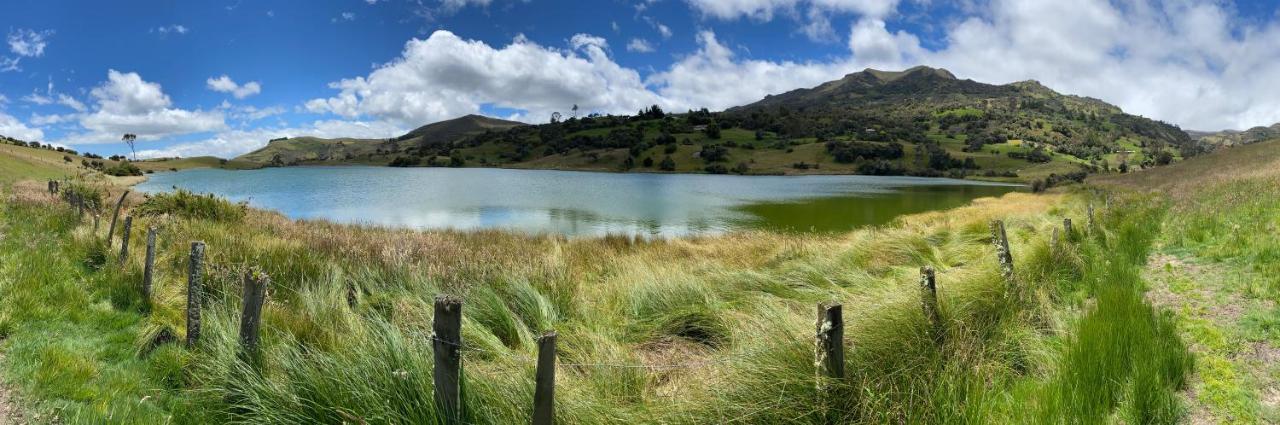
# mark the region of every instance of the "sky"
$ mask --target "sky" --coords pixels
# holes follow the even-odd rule
[[[674,112],[700,108],[720,110],[793,89],[812,86],[869,68],[897,70],[919,65],[946,68],[961,78],[996,84],[1035,79],[1060,92],[1099,98],[1131,112],[1197,130],[1241,129],[1280,122],[1280,5],[1271,0],[814,0],[276,0],[132,1],[4,0],[0,12],[0,134],[107,155],[129,153],[121,134],[137,134],[138,157],[213,155],[228,158],[257,149],[275,137],[393,137],[424,124],[475,113],[533,123],[546,122],[554,112],[631,114],[652,104]]]

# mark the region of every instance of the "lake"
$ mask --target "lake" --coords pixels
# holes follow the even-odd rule
[[[509,229],[529,233],[556,233],[574,236],[621,234],[660,237],[717,234],[738,230],[759,229],[792,232],[833,232],[886,223],[901,215],[957,207],[980,197],[999,196],[1020,186],[951,179],[866,176],[755,176],[613,173],[469,168],[293,167],[242,171],[200,169],[154,174],[137,188],[144,193],[167,192],[175,187],[201,193],[212,193],[259,208],[278,211],[292,218],[424,229]]]

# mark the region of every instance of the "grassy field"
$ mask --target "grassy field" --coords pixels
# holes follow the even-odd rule
[[[1156,243],[1156,256],[1146,272],[1153,287],[1151,299],[1176,314],[1183,337],[1191,344],[1200,364],[1187,397],[1194,423],[1280,423],[1280,328],[1280,238],[1275,237],[1280,226],[1280,140],[1230,148],[1218,154],[1195,158],[1172,166],[1101,179],[1097,183],[1112,187],[1167,194],[1170,212],[1161,227],[1165,230]]]
[[[1143,297],[1148,253],[1159,236],[1166,205],[1149,195],[1115,196],[1089,229],[1084,211],[1090,192],[1016,193],[949,211],[904,217],[893,225],[834,235],[743,233],[718,237],[647,241],[624,238],[576,239],[524,236],[501,232],[419,232],[301,222],[203,197],[183,195],[131,200],[127,213],[134,215],[129,258],[117,264],[119,237],[107,246],[105,224],[95,232],[91,221],[79,221],[65,204],[43,193],[43,182],[9,184],[0,207],[0,329],[4,379],[34,401],[33,409],[67,423],[432,423],[439,417],[432,404],[431,322],[433,297],[444,292],[462,297],[466,423],[529,422],[536,334],[553,329],[560,334],[557,419],[563,423],[815,423],[828,419],[860,423],[1046,423],[1077,422],[1171,423],[1185,414],[1176,392],[1185,387],[1193,361],[1170,316],[1156,312]],[[825,393],[816,391],[813,346],[815,304],[834,301],[845,305],[848,379],[824,381]],[[257,370],[238,359],[237,338],[241,276],[256,267],[273,278],[264,316],[263,352]],[[203,341],[192,350],[168,341],[183,339],[187,248],[194,239],[208,243]],[[923,265],[937,269],[943,328],[934,331],[921,311],[918,271]],[[993,218],[1007,220],[1016,272],[1012,287],[1001,278],[987,226]],[[160,229],[156,295],[145,301],[139,291],[146,228]],[[83,192],[110,198],[121,189],[91,175],[75,185]],[[1076,231],[1049,243],[1066,216],[1076,220]],[[357,308],[347,308],[346,287],[357,287]]]

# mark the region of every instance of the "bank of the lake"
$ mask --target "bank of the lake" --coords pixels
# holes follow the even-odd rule
[[[716,234],[747,230],[840,232],[863,226],[885,224],[902,215],[953,208],[983,197],[999,196],[1022,188],[1016,185],[937,178],[858,176],[750,176],[617,173],[479,168],[401,168],[346,166],[338,167],[293,167],[238,171],[203,169],[154,174],[137,188],[145,193],[157,193],[179,188],[199,193],[210,193],[259,208],[278,211],[292,218],[420,229],[507,229],[533,234],[546,233],[594,236],[617,234],[667,237]]]

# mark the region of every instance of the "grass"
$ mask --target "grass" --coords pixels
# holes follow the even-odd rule
[[[1011,194],[954,210],[905,217],[893,225],[834,235],[746,233],[718,237],[652,241],[531,237],[501,232],[420,232],[291,221],[270,213],[248,209],[240,220],[210,220],[230,205],[183,193],[163,202],[134,200],[128,212],[135,215],[130,259],[122,266],[114,262],[115,249],[34,184],[16,184],[0,207],[0,327],[10,333],[3,346],[7,379],[42,401],[39,406],[72,423],[123,422],[146,423],[428,423],[438,420],[431,398],[431,302],[437,292],[464,297],[465,401],[468,423],[528,422],[536,335],[553,328],[560,336],[557,416],[564,423],[812,423],[827,417],[858,423],[1058,423],[1062,417],[1090,423],[1118,416],[1131,422],[1168,423],[1183,411],[1171,395],[1181,388],[1190,363],[1168,319],[1143,302],[1139,274],[1164,204],[1140,197],[1127,201],[1139,214],[1104,213],[1097,228],[1050,249],[1049,234],[1068,215],[1082,223],[1084,194]],[[814,304],[841,301],[846,312],[847,381],[827,382],[827,411],[817,408],[812,346]],[[261,369],[249,369],[236,355],[241,274],[254,265],[273,279],[264,315]],[[164,341],[184,338],[185,274],[188,242],[208,243],[204,342],[192,351]],[[916,270],[925,264],[937,268],[946,341],[936,346],[920,309]],[[1008,294],[991,251],[987,222],[1007,219],[1021,289]],[[155,297],[143,301],[137,289],[146,227],[160,228]],[[346,307],[345,287],[357,287],[359,307]]]

